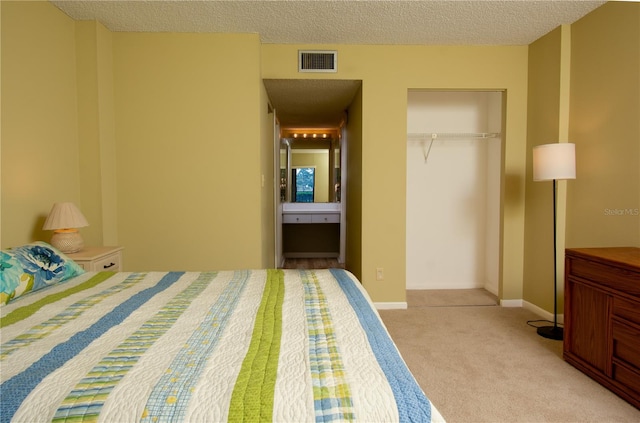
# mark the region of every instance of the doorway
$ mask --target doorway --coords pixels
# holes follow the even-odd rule
[[[276,117],[276,132],[274,136],[274,173],[278,176],[274,182],[276,266],[283,267],[286,253],[283,249],[283,226],[291,224],[284,218],[288,213],[304,214],[303,218],[311,221],[288,228],[288,238],[292,232],[310,233],[303,225],[321,223],[338,227],[339,239],[336,253],[340,264],[345,262],[347,194],[347,163],[348,145],[346,128],[351,105],[356,95],[361,95],[361,81],[328,79],[264,79],[264,83],[268,98]],[[303,138],[313,146],[300,147],[308,149],[304,154],[310,154],[312,150],[324,150],[328,166],[316,167],[313,173],[313,184],[299,190],[293,188],[295,183],[309,175],[293,174],[292,152],[294,145],[304,145]],[[322,258],[327,252],[305,248],[312,257],[315,252]],[[320,146],[323,139],[328,146]],[[303,235],[312,243],[312,238]],[[306,203],[307,208],[299,208]],[[336,233],[332,230],[323,232]],[[305,168],[310,166],[299,165]]]

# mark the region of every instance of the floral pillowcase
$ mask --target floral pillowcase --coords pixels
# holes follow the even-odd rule
[[[18,297],[64,281],[85,272],[80,266],[54,247],[44,242],[36,242],[7,250],[0,251],[0,303],[5,304]]]

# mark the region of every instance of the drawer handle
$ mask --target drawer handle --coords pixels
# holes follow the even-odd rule
[[[104,269],[107,269],[116,265],[115,263],[111,262],[110,264],[106,265],[103,266]]]

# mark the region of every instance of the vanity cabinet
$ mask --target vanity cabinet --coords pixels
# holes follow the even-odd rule
[[[636,407],[640,408],[640,248],[620,247],[616,248],[593,248],[567,249],[565,259],[565,294],[563,355],[565,360]]]
[[[336,208],[340,205],[322,204],[313,204],[311,205],[288,205],[289,210],[283,210],[282,219],[282,227],[283,255],[290,258],[333,257],[339,257],[341,245],[340,220],[341,216],[340,211]]]

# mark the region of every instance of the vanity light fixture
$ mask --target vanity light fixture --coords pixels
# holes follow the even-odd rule
[[[315,139],[329,139],[333,137],[332,132],[324,132],[327,130],[320,130],[312,129],[308,132],[294,132],[291,130],[286,131],[283,133],[283,137],[290,137],[294,139],[303,138],[301,139],[306,139],[310,138]]]

